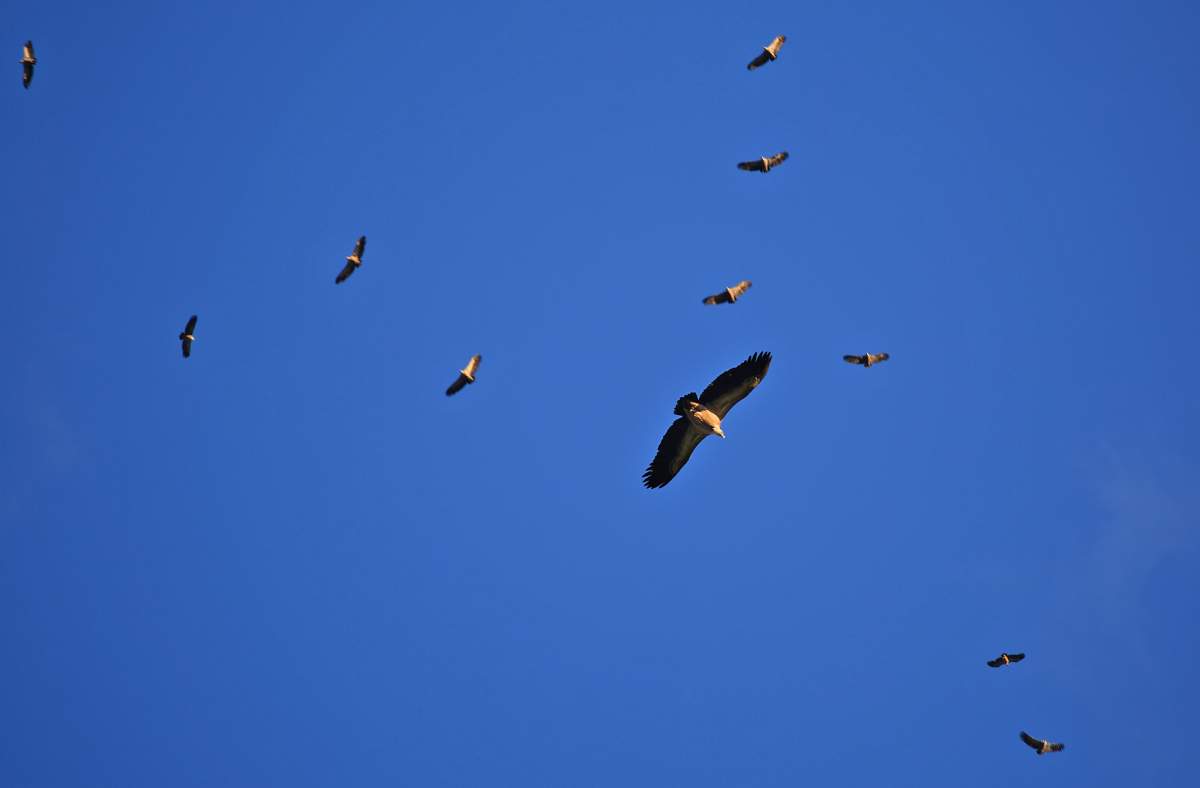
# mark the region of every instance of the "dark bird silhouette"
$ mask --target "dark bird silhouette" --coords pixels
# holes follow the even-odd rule
[[[1021,740],[1029,746],[1037,751],[1038,756],[1050,752],[1057,752],[1062,751],[1066,746],[1062,743],[1052,743],[1046,740],[1040,740],[1034,738],[1025,732],[1021,730],[1020,735]]]
[[[182,344],[182,353],[184,358],[190,357],[191,349],[192,344],[195,338],[194,333],[197,321],[197,316],[193,315],[188,320],[184,330],[178,337]]]
[[[673,411],[679,418],[673,422],[660,442],[655,456],[643,475],[643,483],[648,488],[659,488],[669,483],[686,463],[701,440],[709,435],[725,436],[721,422],[732,407],[744,398],[761,383],[767,372],[772,358],[770,352],[754,353],[738,366],[721,374],[698,396],[693,392],[680,397]]]
[[[996,668],[1004,666],[1021,661],[1026,657],[1023,653],[1010,654],[1006,653],[1002,653],[998,658],[988,661],[987,665],[991,667]]]
[[[786,36],[780,35],[772,40],[769,45],[763,48],[763,51],[747,65],[747,70],[753,70],[777,58],[779,52],[786,40]]]
[[[25,89],[28,89],[34,74],[34,68],[37,62],[34,52],[32,41],[28,41],[24,43],[23,54],[21,61],[23,68],[23,85]]]
[[[789,156],[788,151],[783,151],[773,156],[763,156],[756,160],[737,163],[737,167],[742,170],[766,173],[786,160]]]
[[[703,299],[703,304],[710,304],[735,303],[738,298],[748,289],[750,288],[752,283],[748,280],[743,280],[735,285],[726,288],[723,292],[709,296]]]
[[[887,352],[879,354],[849,355],[843,355],[844,361],[852,364],[861,365],[867,368],[875,364],[888,360],[890,356]]]
[[[362,256],[365,250],[366,237],[364,235],[359,238],[351,255],[346,257],[346,264],[337,276],[335,280],[335,284],[339,284],[346,280],[354,271],[362,265]]]
[[[465,386],[475,382],[475,373],[481,361],[481,355],[475,354],[468,362],[465,368],[460,371],[456,380],[450,385],[446,391],[446,396],[451,396],[458,392]]]

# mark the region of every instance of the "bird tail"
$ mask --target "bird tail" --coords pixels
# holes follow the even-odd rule
[[[691,392],[678,399],[673,412],[677,415],[682,416],[686,415],[688,408],[688,403],[698,401],[698,396],[695,392]]]

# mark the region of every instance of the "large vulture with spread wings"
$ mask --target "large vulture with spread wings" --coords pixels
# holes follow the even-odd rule
[[[353,250],[352,254],[346,257],[346,264],[336,278],[334,283],[339,284],[346,280],[354,271],[362,265],[362,259],[365,249],[366,238],[365,235],[359,238]]]
[[[184,358],[190,357],[192,344],[195,338],[194,334],[197,321],[197,315],[192,315],[187,322],[184,330],[178,337],[181,342],[182,354]]]
[[[659,488],[669,483],[686,463],[700,441],[709,435],[725,436],[722,427],[722,421],[732,407],[744,398],[761,383],[767,372],[772,359],[769,351],[754,354],[737,366],[721,374],[698,397],[693,391],[678,399],[673,412],[679,417],[670,427],[662,439],[653,460],[643,474],[643,483],[648,488]]]
[[[23,85],[25,89],[28,89],[34,74],[34,68],[37,62],[34,52],[32,41],[28,41],[24,44],[21,62],[23,69]]]
[[[747,70],[753,70],[777,58],[779,52],[786,40],[786,36],[780,35],[774,38],[767,47],[764,47],[762,52],[747,65]]]
[[[447,397],[455,394],[467,385],[475,382],[475,375],[478,367],[481,361],[481,355],[477,354],[470,358],[466,367],[459,372],[458,376],[445,392]]]
[[[788,151],[783,151],[772,156],[764,156],[752,161],[739,162],[736,166],[743,171],[754,171],[766,173],[786,160],[789,156]]]
[[[868,368],[875,364],[889,360],[890,356],[887,352],[878,354],[848,355],[842,356],[845,362],[857,365],[861,365]]]
[[[711,295],[703,299],[703,303],[709,305],[727,303],[734,303],[745,291],[751,287],[751,281],[747,280],[743,280],[735,285],[726,288],[723,292]]]
[[[1021,730],[1020,735],[1021,740],[1030,747],[1036,750],[1038,755],[1045,754],[1049,752],[1057,752],[1062,751],[1066,746],[1062,743],[1053,743],[1046,740],[1040,740],[1034,738],[1025,732]]]

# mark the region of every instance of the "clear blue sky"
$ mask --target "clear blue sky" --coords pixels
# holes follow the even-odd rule
[[[1180,786],[1196,780],[1200,644],[1197,259],[1200,248],[1200,7],[1191,2],[449,3],[25,3],[6,12],[1,232],[6,274],[0,293],[0,622],[0,786],[288,786]],[[679,397],[760,349],[775,354],[769,376],[667,488],[648,492],[639,483]],[[478,383],[449,400],[442,391],[473,352],[484,354]],[[767,176],[738,172],[735,162],[786,148],[790,161]],[[702,307],[701,297],[746,277],[755,287],[732,307]],[[332,281],[359,234],[369,237],[363,268],[341,287]],[[1017,740],[1019,729],[1068,743],[1063,754],[1039,759]],[[789,37],[779,60],[751,74],[744,65],[778,32]],[[20,88],[20,44],[32,37],[40,60],[31,90]],[[889,351],[893,360],[868,372],[842,363],[841,354]],[[176,336],[191,313],[201,316],[192,359],[181,359]],[[983,662],[1006,649],[1030,654],[1021,666],[990,671]]]

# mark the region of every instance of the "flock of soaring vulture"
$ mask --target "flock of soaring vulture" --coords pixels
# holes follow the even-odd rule
[[[725,439],[722,422],[732,407],[743,399],[761,383],[769,368],[772,358],[768,351],[753,354],[739,365],[722,373],[699,394],[689,392],[678,399],[674,408],[675,419],[662,439],[655,456],[643,475],[643,483],[648,488],[660,488],[668,484],[685,464],[698,444],[711,434]],[[750,280],[744,280],[702,300],[705,305],[733,304],[752,286]],[[740,170],[766,173],[786,161],[789,155],[787,151],[738,163]],[[366,235],[359,238],[334,283],[341,284],[361,267],[366,244]],[[445,393],[452,396],[474,381],[482,355],[472,356]],[[752,71],[778,58],[787,37],[779,34],[746,67]],[[29,89],[37,62],[32,41],[26,41],[23,47],[21,62],[23,88]],[[1035,738],[1021,730],[1020,739],[1040,755],[1063,750],[1065,745]],[[179,336],[183,358],[190,357],[198,317],[192,314]],[[867,368],[890,359],[889,353],[844,355],[844,361]],[[1004,653],[987,663],[990,667],[997,668],[1020,662],[1026,655]]]

